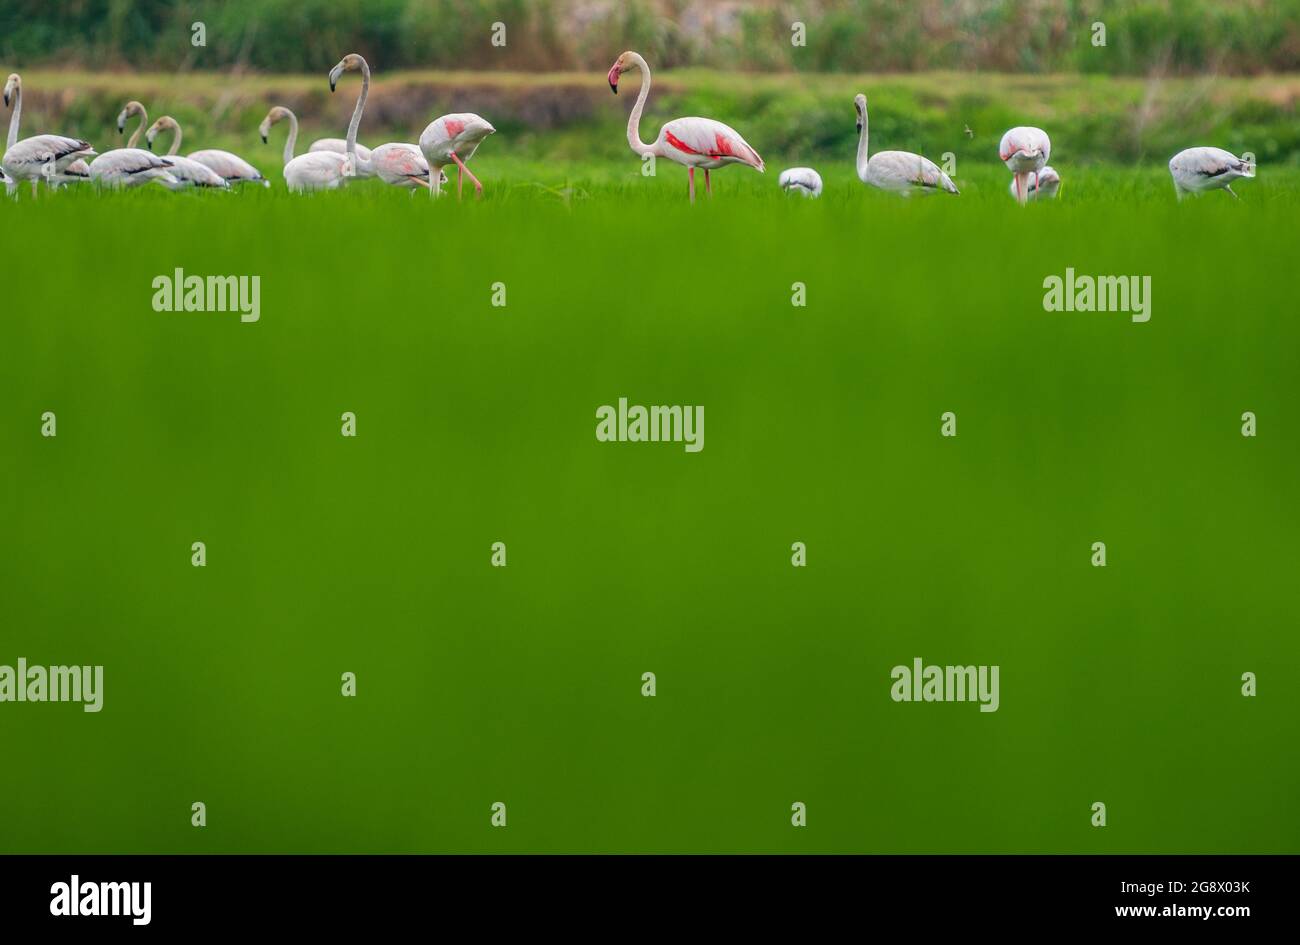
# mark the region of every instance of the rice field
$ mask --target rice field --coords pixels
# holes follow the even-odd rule
[[[93,717],[69,706],[10,706],[0,721],[9,766],[0,786],[3,852],[454,851],[1295,852],[1300,849],[1300,694],[1295,609],[1300,328],[1294,315],[1300,170],[1261,166],[1258,179],[1178,205],[1164,165],[1059,167],[1061,198],[1017,208],[1000,165],[958,164],[959,196],[903,200],[858,184],[850,155],[815,162],[828,188],[815,202],[778,191],[779,154],[763,175],[733,167],[715,174],[715,198],[688,206],[682,168],[643,178],[637,159],[562,162],[517,158],[499,134],[474,159],[485,199],[428,199],[364,181],[338,192],[293,197],[277,186],[226,193],[57,191],[0,203],[6,249],[0,324],[0,659],[105,665],[105,707]],[[1001,666],[1000,708],[892,702],[890,668],[914,660]],[[623,399],[705,406],[706,446],[597,441],[595,410]],[[1150,322],[1116,312],[1045,312],[1044,279],[1067,271],[1150,277]],[[154,280],[174,273],[260,277],[260,314],[154,311]],[[509,804],[509,829],[488,826],[496,801]],[[790,829],[791,803],[807,804],[808,829]],[[207,803],[208,828],[190,827],[190,803]],[[1089,825],[1093,802],[1108,804],[1107,829]],[[341,673],[356,673],[357,697],[340,697]],[[1259,696],[1242,698],[1245,671],[1258,674]],[[43,413],[57,414],[57,437],[41,437]],[[1107,567],[1090,565],[1095,541],[1107,543]],[[807,567],[791,567],[792,543],[806,545]],[[1240,435],[1245,411],[1258,417],[1257,437]],[[508,566],[492,567],[494,542],[508,547]],[[206,567],[191,566],[193,542],[205,542]],[[643,673],[656,673],[657,695],[642,696]],[[949,411],[958,436],[939,435]]]

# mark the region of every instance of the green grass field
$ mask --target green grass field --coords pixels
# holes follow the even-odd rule
[[[434,202],[367,183],[336,193],[293,198],[281,188],[209,194],[63,192],[0,202],[8,252],[0,284],[0,663],[103,664],[104,709],[96,715],[67,704],[1,704],[3,852],[469,851],[1300,852],[1300,655],[1295,610],[1300,344],[1294,298],[1300,171],[1265,167],[1236,191],[1178,204],[1161,161],[1131,168],[1061,164],[1062,199],[1019,209],[1000,166],[958,164],[959,197],[903,201],[858,185],[850,157],[815,162],[828,182],[820,202],[778,192],[779,153],[764,176],[733,167],[717,174],[715,200],[688,206],[680,167],[642,179],[634,157],[585,165],[519,159],[494,138],[474,158],[486,199]],[[1000,665],[1000,707],[892,702],[890,669],[913,661]],[[595,410],[618,401],[705,406],[706,448],[596,441]],[[152,280],[179,267],[192,274],[261,276],[261,321],[244,325],[234,313],[155,313]],[[1066,271],[1151,277],[1151,321],[1137,325],[1125,314],[1044,311],[1043,279]],[[1107,567],[1090,566],[1092,542],[1107,543]],[[341,673],[357,674],[357,697],[340,696]],[[939,436],[944,411],[957,414],[958,436]],[[794,541],[807,543],[807,568],[790,566]],[[192,542],[206,542],[207,567],[191,567]],[[489,825],[496,801],[508,804],[508,827]],[[357,437],[340,436],[342,412],[356,413]],[[791,827],[792,803],[806,803],[808,827]],[[57,437],[41,437],[43,412],[57,413]],[[1257,414],[1258,436],[1241,436],[1242,412]],[[1258,696],[1242,697],[1242,673],[1258,674]],[[508,567],[489,564],[496,541],[508,545]],[[207,827],[191,827],[193,802],[207,804]],[[1107,804],[1107,827],[1090,826],[1095,801]],[[807,307],[791,306],[792,283],[806,283]],[[657,696],[640,695],[645,671],[657,674]]]

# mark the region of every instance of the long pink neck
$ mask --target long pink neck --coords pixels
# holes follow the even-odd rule
[[[649,92],[651,84],[651,75],[649,67],[644,58],[637,54],[633,54],[633,61],[639,66],[642,76],[638,97],[630,114],[627,129],[627,136],[628,142],[633,151],[642,155],[654,153],[654,148],[642,141],[639,132],[640,121]]]

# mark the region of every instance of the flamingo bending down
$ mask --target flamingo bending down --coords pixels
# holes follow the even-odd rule
[[[430,166],[418,146],[404,143],[388,143],[375,148],[365,159],[361,156],[356,140],[361,118],[368,96],[371,74],[367,61],[359,54],[347,54],[329,73],[331,91],[335,90],[337,82],[344,71],[360,71],[362,76],[362,88],[349,126],[344,146],[354,173],[377,176],[386,183],[409,188],[430,186]],[[439,180],[445,179],[439,169]]]
[[[95,158],[89,165],[90,178],[97,185],[116,188],[133,187],[156,180],[170,187],[180,186],[179,181],[170,174],[171,159],[157,156],[148,151],[136,148],[122,148],[108,151]]]
[[[806,167],[795,167],[781,172],[778,181],[780,187],[787,192],[796,192],[807,198],[815,198],[821,195],[823,187],[822,177],[813,169]]]
[[[1028,201],[1030,176],[1039,174],[1050,158],[1051,144],[1049,137],[1042,129],[1030,126],[1019,126],[1009,130],[1003,135],[999,147],[999,156],[1015,176],[1013,181],[1018,201],[1023,205]]]
[[[617,95],[619,76],[635,67],[642,73],[640,91],[629,118],[627,136],[630,147],[638,154],[666,158],[688,167],[688,191],[692,204],[695,198],[694,172],[697,167],[704,168],[706,191],[711,197],[710,170],[738,162],[750,166],[761,172],[765,171],[764,162],[755,150],[732,127],[712,119],[696,117],[678,118],[665,123],[653,145],[640,140],[639,124],[651,84],[651,74],[648,64],[640,54],[627,50],[618,57],[607,76],[611,90]]]
[[[1250,179],[1255,177],[1255,166],[1225,150],[1213,147],[1195,147],[1178,152],[1169,162],[1169,169],[1174,181],[1177,196],[1180,202],[1187,193],[1200,193],[1208,190],[1222,188],[1235,198],[1238,197],[1229,185],[1235,180],[1243,178]]]
[[[283,173],[288,188],[295,192],[335,189],[342,185],[347,167],[347,156],[331,151],[321,151],[311,152],[295,157],[294,152],[299,130],[298,120],[291,110],[282,106],[273,106],[258,128],[264,143],[268,141],[270,129],[275,123],[288,119],[290,127],[283,153],[284,168]]]
[[[178,187],[213,187],[229,189],[229,183],[209,167],[191,159],[177,155],[182,138],[182,129],[172,116],[163,116],[153,123],[145,135],[148,147],[152,152],[154,139],[163,130],[171,130],[173,134],[172,142],[166,155],[171,161],[170,173],[178,182]]]
[[[193,152],[187,156],[189,160],[205,165],[231,184],[251,183],[269,187],[269,181],[261,174],[259,170],[240,157],[230,152],[218,149],[206,149]]]
[[[1026,200],[1051,199],[1057,196],[1061,182],[1059,174],[1052,167],[1044,165],[1040,171],[1032,177],[1029,182],[1026,196]],[[1017,182],[1014,178],[1009,183],[1009,193],[1014,198],[1019,199],[1017,192]]]
[[[431,169],[436,169],[440,172],[447,166],[454,163],[458,170],[457,198],[461,198],[464,177],[468,176],[475,189],[476,195],[481,197],[483,189],[481,183],[466,165],[473,156],[482,141],[495,132],[495,128],[479,115],[472,113],[454,113],[438,117],[426,127],[419,138],[419,148],[427,160]],[[430,189],[430,196],[441,195],[441,173],[439,179]]]
[[[3,89],[3,100],[6,105],[13,104],[5,151],[0,159],[0,169],[8,192],[16,194],[17,182],[24,179],[31,181],[32,191],[36,193],[39,180],[44,178],[50,187],[71,178],[67,171],[73,164],[96,153],[88,141],[57,135],[38,135],[18,141],[18,133],[21,115],[22,95],[21,77],[15,72],[9,76]]]
[[[959,195],[959,190],[946,173],[933,162],[921,155],[902,151],[881,151],[868,157],[868,111],[866,96],[860,93],[854,99],[859,137],[856,165],[858,177],[864,184],[906,196],[916,193],[933,193],[941,191]]]

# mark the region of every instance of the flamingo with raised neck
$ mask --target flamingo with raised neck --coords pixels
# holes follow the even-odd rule
[[[921,155],[902,151],[881,151],[869,156],[868,147],[868,111],[866,96],[860,93],[854,99],[859,140],[856,162],[857,175],[864,184],[905,196],[915,193],[933,193],[941,191],[953,194],[960,193],[952,180],[933,162]]]
[[[430,166],[419,147],[408,143],[390,142],[373,149],[367,157],[362,157],[356,139],[363,111],[368,97],[371,75],[368,63],[359,54],[348,54],[330,72],[331,92],[335,89],[340,76],[347,71],[360,71],[362,78],[362,89],[354,110],[345,141],[345,148],[351,167],[358,176],[376,176],[391,185],[409,188],[430,187]],[[444,179],[440,169],[439,178]]]
[[[763,173],[765,169],[764,162],[755,150],[730,126],[710,118],[686,117],[672,120],[663,125],[655,142],[649,145],[640,139],[639,125],[651,85],[651,73],[646,60],[635,51],[624,51],[609,70],[607,78],[610,88],[617,95],[620,76],[634,68],[641,71],[641,86],[627,124],[627,140],[632,150],[643,157],[650,155],[671,160],[688,168],[688,192],[691,203],[695,198],[695,168],[704,168],[706,192],[711,196],[710,171],[730,164],[745,164]]]
[[[33,195],[37,192],[39,180],[44,179],[50,187],[73,177],[67,177],[68,169],[75,163],[96,153],[89,143],[80,139],[57,135],[38,135],[18,141],[22,101],[22,80],[18,73],[13,73],[7,79],[3,92],[4,103],[13,105],[4,154],[0,159],[0,168],[8,192],[16,196],[17,181],[30,180]]]

